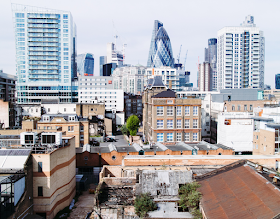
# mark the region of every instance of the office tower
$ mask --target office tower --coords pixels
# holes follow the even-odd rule
[[[211,81],[211,67],[210,63],[206,62],[201,63],[203,64],[199,64],[199,74],[198,83],[199,91],[210,91]]]
[[[79,54],[77,57],[77,72],[79,75],[88,76],[93,76],[94,74],[94,58],[93,54],[89,53],[84,53],[86,54]]]
[[[280,89],[280,74],[276,74],[275,77],[275,89]]]
[[[103,74],[103,65],[107,63],[107,57],[105,56],[100,56],[99,59],[100,75],[101,77]]]
[[[106,63],[108,64],[104,64],[103,67],[103,74],[100,76],[111,76],[114,70],[115,69],[117,68],[117,64],[115,63]]]
[[[206,62],[210,63],[210,90],[217,90],[217,40],[216,38],[212,38],[208,40],[208,48],[205,48],[205,62]]]
[[[225,27],[218,31],[217,50],[217,66],[218,90],[234,88],[258,88],[263,89],[264,85],[264,60],[265,40],[263,32],[254,24],[254,17],[249,15],[239,27]]]
[[[123,66],[123,62],[124,56],[122,52],[121,51],[117,51],[116,46],[114,43],[107,43],[107,63],[114,63],[119,67]]]
[[[172,49],[170,40],[168,35],[161,22],[157,20],[155,20],[154,25],[150,47],[149,55],[148,58],[147,67],[153,67],[158,68],[163,66],[167,66],[174,67],[174,61]]]
[[[40,103],[42,99],[55,99],[61,102],[72,102],[72,93],[71,84],[73,79],[77,76],[76,67],[76,28],[71,13],[67,11],[63,11],[13,4],[12,7],[15,32],[16,52],[16,72],[18,80],[17,85],[18,104],[25,104]]]

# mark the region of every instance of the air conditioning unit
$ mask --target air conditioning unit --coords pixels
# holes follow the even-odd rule
[[[20,134],[20,144],[23,146],[30,146],[35,144],[36,142],[36,140],[37,132],[23,132],[21,133]]]
[[[41,136],[41,144],[44,145],[62,145],[62,132],[49,132],[47,133],[42,133]]]

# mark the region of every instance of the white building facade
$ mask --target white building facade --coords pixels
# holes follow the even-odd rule
[[[265,40],[263,32],[254,24],[254,17],[249,15],[239,27],[225,27],[218,31],[217,46],[217,73],[218,83],[217,81],[218,90],[236,88],[259,88],[263,89],[264,85],[264,78]]]
[[[114,89],[122,89],[124,92],[133,94],[138,95],[139,95],[143,92],[144,88],[144,77],[146,69],[146,67],[142,66],[127,66],[125,67],[121,67],[114,70],[112,75],[114,83]]]

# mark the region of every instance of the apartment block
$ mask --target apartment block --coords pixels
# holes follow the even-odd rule
[[[153,84],[144,91],[143,102],[144,106],[143,115],[144,134],[145,140],[151,143],[160,142],[167,144],[178,141],[191,142],[197,142],[201,141],[201,99],[182,99],[178,98],[175,92],[171,90],[167,90],[162,82],[160,77],[156,77],[152,83]]]

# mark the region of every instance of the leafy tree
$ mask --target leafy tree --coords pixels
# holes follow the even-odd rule
[[[123,135],[127,135],[128,137],[129,133],[129,129],[128,131],[127,127],[125,123],[121,128],[121,131]]]
[[[202,219],[202,215],[199,210],[199,203],[202,196],[202,195],[199,191],[195,190],[200,187],[200,186],[201,185],[196,182],[192,182],[194,183],[189,183],[184,185],[180,188],[178,192],[180,197],[180,199],[178,202],[181,207],[185,210],[190,209],[190,213],[194,216],[195,219]]]
[[[140,217],[141,218],[145,217],[149,211],[152,211],[157,210],[157,206],[153,200],[149,193],[143,193],[136,197],[134,204],[135,210],[136,215]]]
[[[128,130],[129,130],[131,136],[136,136],[137,132],[137,130],[139,127],[140,120],[139,119],[136,115],[132,115],[128,118],[127,122],[127,126],[126,124]]]

